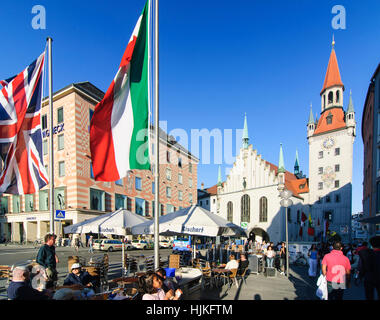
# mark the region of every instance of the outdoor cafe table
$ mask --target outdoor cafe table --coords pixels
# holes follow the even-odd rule
[[[117,278],[112,280],[112,282],[117,283],[119,285],[133,284],[138,282],[138,277],[120,277],[122,278]]]
[[[212,271],[215,275],[216,273],[216,281],[217,279],[219,284],[220,282],[220,276],[223,274],[227,274],[231,272],[231,270],[222,268],[216,268],[212,269]]]

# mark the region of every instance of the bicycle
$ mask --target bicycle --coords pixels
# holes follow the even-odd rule
[[[293,263],[296,266],[308,266],[308,262],[306,258],[302,252],[297,252],[297,255]]]

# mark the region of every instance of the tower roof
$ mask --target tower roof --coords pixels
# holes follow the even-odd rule
[[[344,86],[341,79],[336,54],[334,48],[332,48],[328,65],[322,90],[321,91],[320,95],[321,94],[327,89],[334,86],[342,86],[344,89]]]
[[[352,92],[350,89],[350,95],[349,102],[348,106],[347,113],[354,113],[354,110],[352,98]]]
[[[244,124],[244,126],[242,139],[243,143],[243,148],[247,149],[248,147],[249,138],[248,134],[247,117],[245,113]]]
[[[279,162],[278,169],[278,173],[283,173],[287,170],[285,170],[284,159],[282,146],[282,142],[280,145]]]
[[[217,185],[220,186],[222,185],[222,179],[221,172],[221,168],[219,165],[218,174],[218,181]]]
[[[345,128],[347,126],[346,125],[343,108],[339,107],[334,107],[336,108],[330,108],[327,113],[327,111],[322,113],[315,130],[313,135],[316,135],[327,132]],[[327,117],[331,117],[331,121],[327,121]]]
[[[295,166],[296,168],[296,166],[299,167],[299,161],[298,154],[298,150],[296,150],[296,155]]]
[[[310,106],[310,111],[308,124],[313,124],[315,123],[312,111],[312,103]]]

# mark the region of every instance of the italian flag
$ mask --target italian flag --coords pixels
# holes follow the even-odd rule
[[[123,56],[117,73],[106,93],[102,101],[97,104],[90,125],[90,144],[93,172],[96,181],[115,181],[127,176],[128,171],[134,169],[150,170],[149,155],[149,141],[148,133],[149,119],[148,78],[149,30],[148,26],[149,16],[149,0],[148,0],[138,20]]]

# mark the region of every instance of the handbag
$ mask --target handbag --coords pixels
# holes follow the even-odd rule
[[[327,282],[326,278],[322,273],[317,280],[317,285],[318,287],[316,293],[317,297],[322,300],[328,300],[328,295]]]

